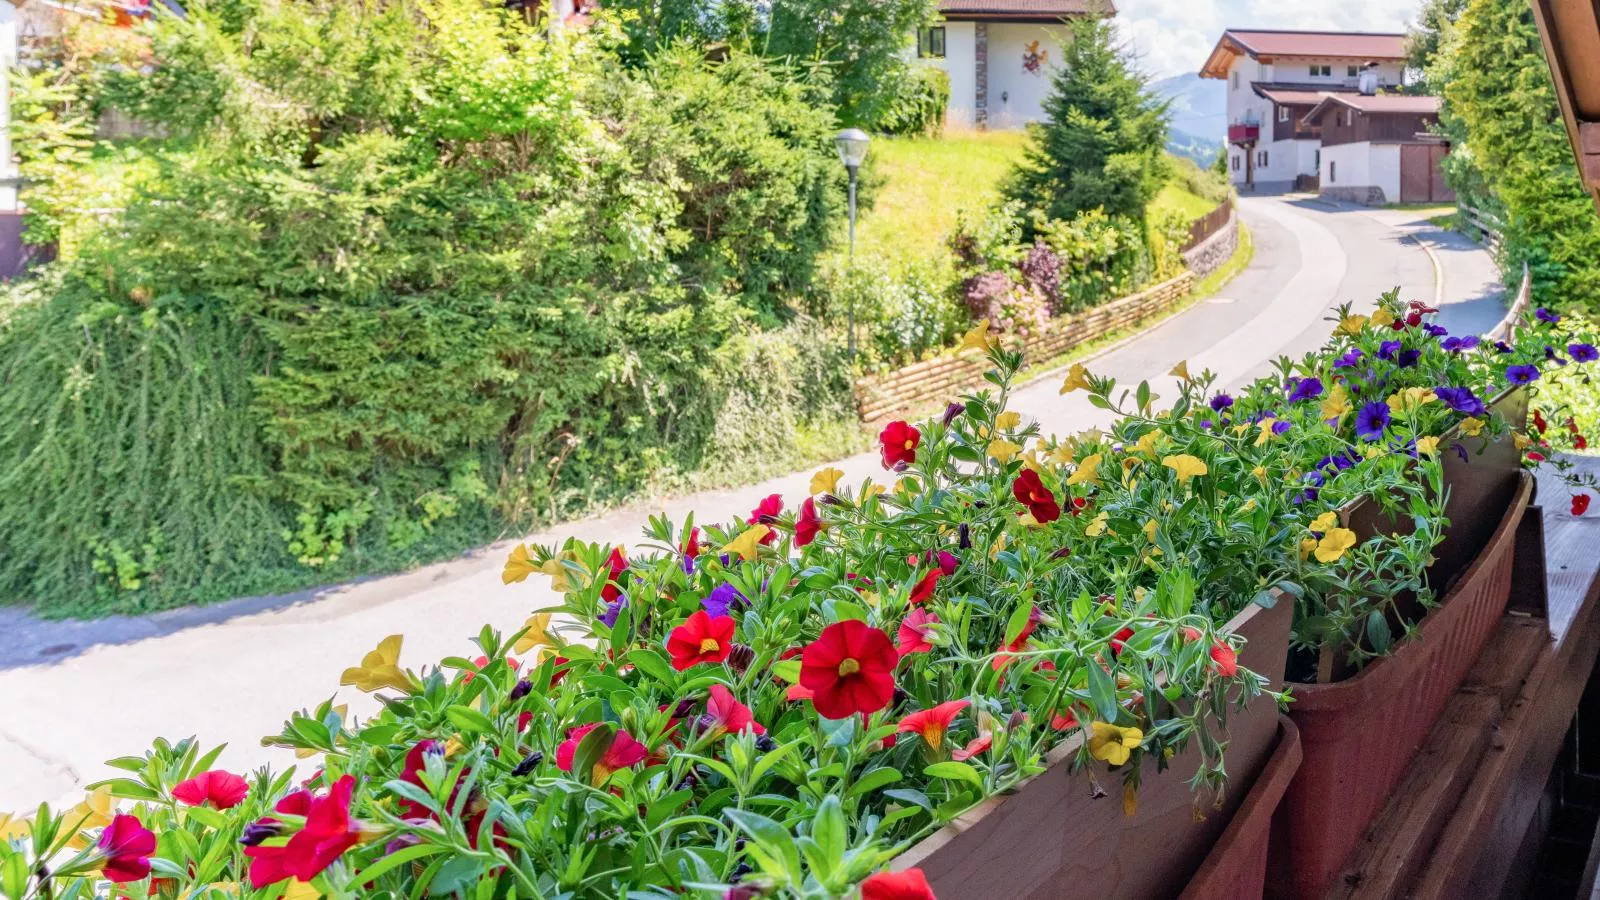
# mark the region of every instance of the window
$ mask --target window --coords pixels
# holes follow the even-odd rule
[[[1289,109],[1284,106],[1278,106],[1278,122],[1289,122]]]
[[[1336,182],[1336,161],[1330,161],[1329,170],[1329,183]]]
[[[1236,91],[1240,85],[1240,74],[1236,71],[1231,74],[1231,88]]]
[[[1260,167],[1267,167],[1269,164],[1269,155],[1268,151],[1262,150],[1257,152],[1257,165]]]
[[[1347,77],[1357,77],[1359,73],[1358,66],[1354,65],[1347,66]]]
[[[1331,65],[1323,64],[1313,64],[1309,66],[1309,75],[1312,77],[1331,77]]]
[[[918,29],[918,48],[917,52],[919,58],[944,58],[946,54],[946,30],[942,25],[932,27],[922,27]]]
[[[1318,150],[1314,150],[1314,169],[1320,169],[1320,149],[1316,149]]]
[[[1240,170],[1240,158],[1238,154],[1231,155],[1231,169],[1236,172]]]

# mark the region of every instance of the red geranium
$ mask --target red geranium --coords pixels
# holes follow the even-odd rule
[[[174,799],[190,806],[198,806],[209,802],[215,808],[221,810],[229,809],[243,801],[248,793],[248,784],[242,777],[222,770],[210,770],[199,774],[175,786],[172,792]]]
[[[893,671],[900,658],[887,634],[858,620],[846,620],[828,625],[815,640],[803,650],[800,684],[814,693],[813,702],[819,714],[828,719],[841,719],[857,713],[869,714],[887,706],[893,698],[894,686]]]
[[[892,469],[902,463],[909,465],[915,462],[916,455],[915,451],[920,441],[920,432],[914,427],[903,421],[897,420],[887,424],[880,434],[881,455],[884,467]]]
[[[916,712],[902,718],[897,726],[897,732],[918,734],[929,749],[936,751],[941,750],[949,727],[956,717],[971,704],[966,700],[956,700],[940,704],[933,708]]]
[[[345,775],[336,781],[325,797],[313,797],[306,791],[285,797],[276,808],[280,812],[305,815],[305,825],[283,846],[253,846],[245,848],[245,852],[252,860],[249,870],[249,879],[253,887],[258,888],[292,877],[308,883],[360,840],[360,832],[350,814],[350,805],[355,782],[353,776]]]
[[[107,880],[113,883],[124,883],[141,880],[149,876],[151,869],[149,857],[156,851],[156,836],[145,828],[137,817],[125,814],[117,814],[109,825],[104,828],[97,842],[98,849],[106,857],[101,869]]]
[[[1590,505],[1592,498],[1588,493],[1572,496],[1571,505],[1571,514],[1575,517],[1583,516],[1587,511]]]
[[[710,687],[706,710],[707,730],[719,733],[737,733],[748,729],[759,735],[766,733],[764,727],[755,721],[751,710],[738,701],[726,686],[719,684],[714,684]]]
[[[1233,677],[1238,673],[1237,655],[1232,647],[1223,643],[1217,643],[1210,649],[1209,654],[1214,663],[1217,673],[1224,677]]]
[[[917,868],[913,868],[900,872],[885,872],[872,875],[861,884],[862,900],[937,900],[922,870]]]
[[[615,771],[633,766],[645,760],[648,755],[647,747],[635,739],[627,731],[618,729],[606,751],[594,765],[591,774],[591,784],[599,785]],[[571,729],[568,734],[568,738],[558,747],[556,760],[558,769],[567,772],[573,771],[577,746],[589,732],[601,723],[591,723]]]
[[[822,529],[822,522],[816,508],[814,498],[808,497],[802,502],[795,526],[795,547],[802,547],[806,546],[813,542]]]
[[[695,612],[682,624],[672,630],[667,641],[667,649],[672,658],[672,665],[677,670],[682,671],[702,663],[718,663],[727,659],[731,651],[736,625],[734,618],[725,615],[712,618],[708,612],[702,609]]]
[[[781,495],[773,493],[761,501],[746,520],[746,525],[754,525],[759,524],[770,525],[782,511],[783,505]],[[769,529],[768,533],[759,542],[764,545],[770,545],[776,540],[777,532]]]
[[[627,562],[621,547],[615,547],[607,559],[608,575],[607,583],[602,591],[602,597],[607,603],[615,602],[621,595],[619,580],[622,574],[627,568]]]
[[[1013,482],[1013,493],[1015,498],[1026,507],[1035,520],[1041,523],[1052,522],[1060,518],[1061,509],[1053,493],[1045,488],[1037,472],[1030,469],[1024,469]]]
[[[900,624],[897,633],[898,642],[897,651],[902,657],[914,653],[927,653],[933,649],[933,645],[928,639],[931,626],[940,623],[938,616],[919,607],[910,611]]]

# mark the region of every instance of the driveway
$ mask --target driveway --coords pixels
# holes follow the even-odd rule
[[[292,754],[259,746],[260,736],[277,732],[285,714],[336,694],[360,717],[376,710],[371,697],[338,686],[339,674],[391,632],[406,635],[401,664],[415,668],[448,655],[475,655],[470,640],[484,622],[508,631],[518,627],[531,610],[556,602],[543,577],[506,588],[498,576],[510,543],[502,543],[417,571],[280,597],[255,598],[140,618],[117,617],[93,622],[42,622],[14,609],[0,609],[0,811],[25,809],[42,801],[74,800],[83,785],[108,776],[104,759],[143,751],[157,735],[175,739],[197,734],[208,745],[228,743],[219,764],[238,772],[265,763],[294,765]],[[1090,369],[1129,381],[1152,377],[1157,394],[1173,392],[1167,370],[1185,358],[1194,372],[1210,367],[1228,385],[1252,379],[1280,354],[1300,355],[1318,346],[1330,330],[1329,311],[1344,301],[1369,310],[1380,294],[1399,285],[1404,299],[1442,300],[1442,323],[1454,332],[1485,331],[1499,321],[1504,301],[1489,254],[1461,237],[1434,229],[1411,213],[1337,208],[1304,198],[1251,197],[1240,204],[1256,243],[1255,262],[1220,294],[1089,360]],[[809,471],[744,488],[655,501],[532,535],[529,540],[551,544],[568,536],[633,545],[648,514],[664,511],[677,520],[693,509],[702,522],[744,517],[762,496],[780,492],[791,505],[807,494]],[[1013,407],[1044,422],[1046,431],[1064,435],[1103,423],[1106,415],[1075,395],[1058,396],[1059,375],[1049,375],[1017,392]],[[884,475],[874,454],[834,463],[853,482]]]

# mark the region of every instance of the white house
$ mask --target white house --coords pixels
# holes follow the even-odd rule
[[[1012,129],[1044,118],[1043,103],[1049,91],[1052,73],[1061,60],[1061,44],[1065,37],[1065,18],[1093,14],[1114,14],[1111,3],[1096,4],[1091,0],[940,0],[941,23],[918,30],[916,55],[920,63],[943,69],[949,77],[951,95],[946,122],[952,127]]]
[[[1320,131],[1322,143],[1319,179],[1322,196],[1371,205],[1393,202],[1430,202],[1454,200],[1454,194],[1443,180],[1439,164],[1449,150],[1442,138],[1429,134],[1438,117],[1440,102],[1437,97],[1361,93],[1328,95],[1304,117],[1305,126]]]
[[[1230,180],[1242,191],[1277,191],[1314,188],[1319,175],[1323,145],[1319,122],[1305,116],[1329,95],[1357,95],[1364,78],[1374,92],[1403,85],[1407,40],[1404,34],[1227,29],[1199,74],[1226,82]]]

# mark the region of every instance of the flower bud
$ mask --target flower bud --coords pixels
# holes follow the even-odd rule
[[[818,502],[828,506],[838,506],[843,504],[840,498],[831,493],[824,493],[818,496]]]
[[[530,774],[541,763],[544,758],[544,754],[539,751],[534,751],[527,756],[513,769],[512,774],[515,777],[525,777]]]
[[[246,846],[256,846],[268,839],[277,836],[283,832],[283,822],[261,820],[250,824],[244,828],[239,842]]]
[[[760,734],[756,740],[756,748],[762,752],[769,753],[775,751],[778,746],[774,738],[767,734]]]
[[[963,522],[959,524],[958,535],[958,547],[963,550],[970,549],[972,545],[970,537],[970,528],[968,523]]]
[[[957,402],[952,402],[947,407],[942,418],[942,424],[948,427],[954,420],[965,412],[966,408],[965,404]]]
[[[508,695],[511,701],[517,701],[527,696],[532,690],[532,684],[530,680],[526,679],[521,679],[515,685]]]
[[[673,718],[680,719],[688,717],[694,710],[698,704],[698,701],[692,698],[688,698],[680,700],[673,712]]]
[[[763,514],[757,517],[757,520],[760,524],[770,526],[778,524],[779,521],[777,517],[769,514]]]
[[[730,644],[729,654],[726,660],[727,664],[738,674],[743,675],[755,660],[755,651],[747,645],[739,643]]]

